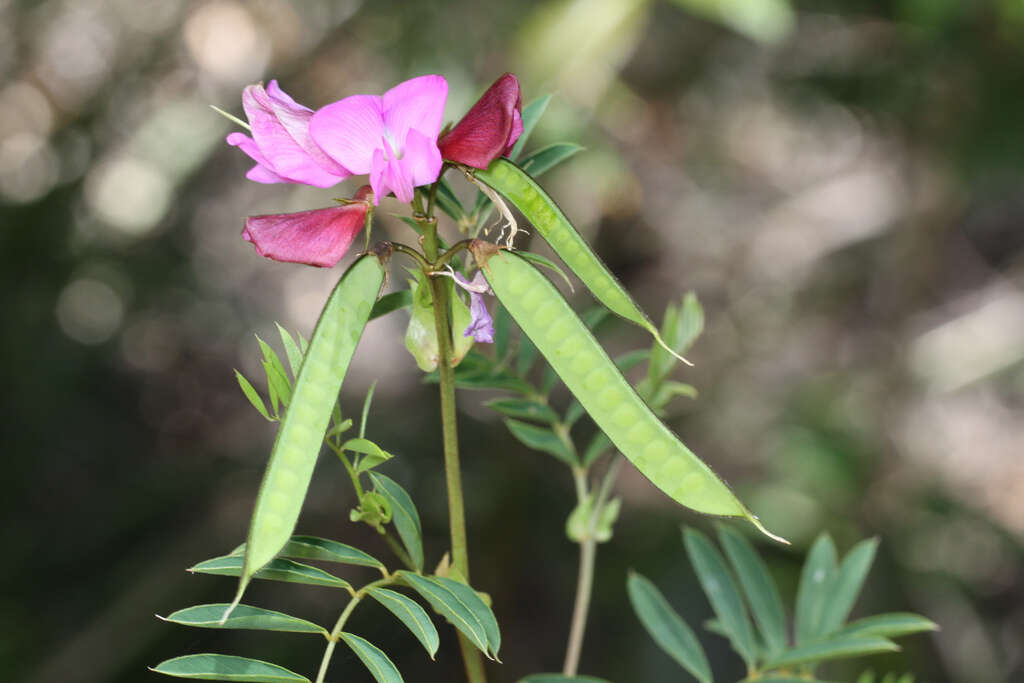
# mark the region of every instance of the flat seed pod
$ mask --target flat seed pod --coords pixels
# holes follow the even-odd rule
[[[746,518],[767,535],[777,540],[737,498],[717,475],[685,446],[652,412],[621,373],[591,333],[551,282],[523,258],[485,242],[475,241],[470,248],[496,296],[601,429],[624,456],[654,484],[678,503],[702,513]]]
[[[243,570],[234,604],[238,603],[250,579],[277,554],[289,540],[296,524],[339,390],[351,359],[378,295],[385,275],[384,263],[388,255],[367,254],[355,261],[343,275],[330,296],[311,338],[295,383],[289,406],[282,420],[257,498],[247,541]]]
[[[647,317],[622,285],[590,247],[554,201],[527,172],[507,159],[498,158],[487,169],[474,171],[473,176],[506,197],[520,211],[564,262],[599,301],[611,311],[647,330],[663,348],[687,363],[664,342],[657,328]]]

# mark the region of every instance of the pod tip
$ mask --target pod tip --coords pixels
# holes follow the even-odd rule
[[[775,541],[785,545],[791,545],[791,543],[786,539],[769,531],[759,519],[754,514],[749,514],[748,517],[749,521],[763,534]]]
[[[652,329],[652,332],[657,343],[665,350],[677,359],[690,367],[694,367],[693,363],[669,347],[656,329]]]
[[[248,583],[248,577],[243,576],[240,581],[237,593],[233,601],[227,608],[218,623],[219,625],[223,626],[233,611],[239,604]]]

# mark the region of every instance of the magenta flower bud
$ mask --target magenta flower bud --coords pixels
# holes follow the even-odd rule
[[[508,72],[495,81],[453,129],[439,140],[438,145],[444,159],[485,170],[491,162],[500,156],[508,154],[523,131],[521,112],[521,93],[519,83],[515,75]]]
[[[263,183],[285,182],[306,184],[321,187],[331,187],[352,174],[347,169],[326,155],[314,141],[309,132],[309,122],[313,115],[312,110],[298,104],[280,89],[276,80],[271,80],[266,89],[260,84],[247,86],[243,92],[243,106],[251,128],[252,137],[240,132],[230,133],[225,140],[230,144],[239,147],[257,163],[246,175],[251,180]]]
[[[253,244],[260,255],[276,261],[298,263],[321,267],[332,267],[341,259],[365,224],[366,216],[370,206],[371,190],[368,185],[357,190],[352,202],[339,206],[287,214],[258,215],[247,218],[242,234],[245,239]]]

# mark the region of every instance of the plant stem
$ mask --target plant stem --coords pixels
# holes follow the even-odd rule
[[[597,544],[596,535],[597,525],[621,465],[621,459],[616,454],[606,470],[596,496],[587,525],[585,536],[580,543],[580,558],[578,571],[577,588],[569,637],[563,669],[564,676],[573,676],[577,674],[592,593]],[[588,494],[585,470],[574,468],[573,472],[578,496],[581,504]]]
[[[328,639],[328,643],[324,653],[315,683],[324,683],[326,674],[332,655],[345,623],[356,606],[362,598],[362,590],[353,596],[344,610],[339,617]]]
[[[455,384],[452,363],[452,331],[449,319],[447,282],[426,272],[432,297],[439,356],[438,364],[445,472],[448,497],[450,536],[453,567],[469,582],[469,568],[463,496],[459,458],[455,398]],[[486,676],[479,650],[459,631],[458,638],[467,676],[470,683],[486,683]],[[418,221],[423,229],[423,244],[426,257],[431,261],[437,261],[439,253],[435,219],[427,217]]]

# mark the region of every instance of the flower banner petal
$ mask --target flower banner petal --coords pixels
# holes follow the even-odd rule
[[[385,93],[382,98],[384,123],[395,141],[403,141],[411,130],[417,130],[430,140],[435,142],[441,128],[448,91],[447,81],[441,75],[426,75],[411,79],[397,85]]]
[[[375,149],[381,149],[381,140],[385,134],[381,97],[368,95],[355,95],[325,106],[313,114],[310,124],[310,132],[313,139],[326,154],[354,174],[360,175],[370,173]]]

